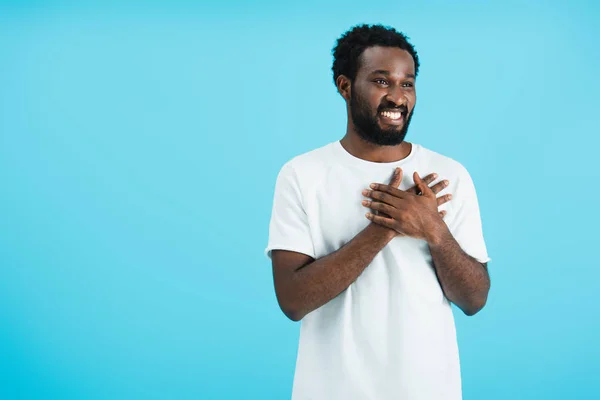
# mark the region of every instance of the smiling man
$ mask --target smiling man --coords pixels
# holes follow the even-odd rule
[[[484,308],[490,286],[487,264],[489,260],[483,236],[477,196],[470,175],[460,163],[405,139],[416,104],[416,82],[419,66],[417,53],[404,34],[388,27],[361,25],[347,32],[338,40],[334,50],[333,72],[335,85],[345,101],[348,117],[346,134],[342,139],[293,158],[282,167],[277,178],[266,253],[271,258],[276,295],[282,311],[293,321],[302,321],[292,396],[294,400],[406,399],[417,400],[456,400],[462,398],[458,348],[451,302],[469,316]]]

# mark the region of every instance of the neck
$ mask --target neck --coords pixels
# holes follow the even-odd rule
[[[349,125],[346,134],[340,141],[345,150],[356,157],[367,161],[385,163],[399,161],[405,158],[410,154],[412,147],[411,143],[404,141],[398,145],[390,146],[380,146],[363,140]]]

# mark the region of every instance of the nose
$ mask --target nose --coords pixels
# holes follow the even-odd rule
[[[390,86],[385,98],[389,102],[395,104],[397,107],[402,105],[407,106],[408,100],[404,92],[400,86],[396,85]]]

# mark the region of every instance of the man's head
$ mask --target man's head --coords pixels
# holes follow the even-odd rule
[[[333,50],[333,77],[337,88],[347,102],[350,121],[358,135],[367,141],[379,145],[396,145],[402,143],[406,135],[416,101],[415,80],[418,73],[419,63],[417,54],[405,35],[393,29],[378,25],[361,25],[355,27],[341,36]]]

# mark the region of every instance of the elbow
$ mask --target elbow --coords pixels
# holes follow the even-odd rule
[[[281,308],[286,317],[288,318],[292,321],[297,322],[301,320],[304,316],[299,310],[290,308],[285,308]]]
[[[295,322],[300,321],[306,314],[303,310],[301,301],[299,301],[298,296],[295,296],[293,291],[286,288],[278,287],[276,285],[276,296],[279,307],[286,317]]]
[[[463,309],[464,314],[467,316],[473,316],[479,312],[483,307],[479,308],[467,308]]]
[[[284,311],[284,313],[291,321],[296,322],[300,321],[303,317],[304,316],[300,313],[296,311]]]
[[[301,311],[300,307],[298,307],[294,305],[284,301],[279,301],[279,305],[281,310],[287,318],[288,318],[292,321],[297,322],[301,320],[305,315],[306,314]]]
[[[468,316],[472,316],[476,314],[484,308],[486,304],[490,288],[490,284],[489,279],[483,288],[482,288],[472,296],[464,308],[462,308],[464,314]]]
[[[465,315],[469,316],[473,316],[483,309],[485,307],[487,300],[487,295],[476,299],[473,299],[468,305],[463,308],[462,309]]]

